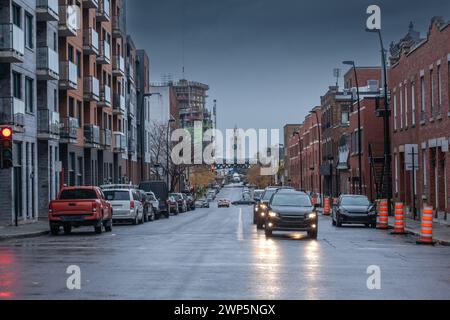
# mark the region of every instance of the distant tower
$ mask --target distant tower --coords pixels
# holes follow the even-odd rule
[[[338,89],[339,85],[339,79],[341,74],[341,70],[339,68],[336,68],[333,70],[333,74],[336,79],[336,86]]]
[[[217,129],[217,101],[215,98],[214,103],[213,109],[214,125],[214,129]]]

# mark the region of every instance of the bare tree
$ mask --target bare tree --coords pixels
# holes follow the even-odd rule
[[[175,190],[180,181],[181,177],[186,173],[186,165],[174,165],[171,159],[172,143],[168,143],[168,126],[155,121],[152,123],[150,133],[149,132],[150,153],[152,161],[151,172],[152,176],[156,177],[156,180],[161,180],[169,173],[171,185],[169,186],[170,190]],[[169,167],[167,160],[169,157]]]

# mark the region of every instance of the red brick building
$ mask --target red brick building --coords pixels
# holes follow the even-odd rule
[[[299,190],[301,189],[301,159],[300,155],[301,145],[301,132],[303,131],[302,124],[292,130],[291,134],[284,138],[289,142],[286,146],[287,154],[287,167],[288,169],[287,184]]]
[[[300,150],[301,161],[302,179],[301,187],[306,191],[319,194],[321,190],[322,182],[320,174],[320,167],[321,149],[320,145],[321,131],[321,107],[317,107],[312,110],[312,112],[306,116],[301,130],[301,140],[302,150]]]
[[[450,24],[444,22],[442,18],[434,17],[431,23],[426,37],[422,40],[411,24],[408,34],[401,40],[391,47],[391,69],[389,75],[389,84],[391,95],[392,120],[393,172],[393,190],[395,199],[403,201],[411,208],[414,192],[417,198],[417,204],[419,208],[425,203],[437,208],[439,212],[450,212],[450,156],[449,149],[450,127],[450,109],[449,105],[450,79]],[[407,145],[413,145],[418,153],[418,170],[415,177],[416,182],[413,186],[413,172],[406,170],[410,150]]]

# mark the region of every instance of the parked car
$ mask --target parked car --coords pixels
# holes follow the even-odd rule
[[[152,192],[155,194],[156,198],[159,202],[159,210],[161,214],[163,214],[168,218],[170,217],[170,213],[168,209],[168,202],[167,202],[169,194],[167,183],[163,181],[147,181],[149,182],[144,182],[140,183],[139,188],[140,189],[145,191],[146,192]]]
[[[318,233],[318,215],[315,208],[312,203],[310,198],[306,193],[293,191],[287,192],[280,191],[275,193],[272,197],[268,205],[268,212],[265,218],[265,233],[267,237],[271,237],[274,231],[306,231],[311,239],[317,239]]]
[[[185,197],[187,204],[188,209],[191,210],[195,210],[196,208],[195,204],[195,200],[191,193],[183,193],[184,198]]]
[[[151,204],[154,212],[155,214],[155,219],[159,219],[160,217],[159,201],[157,199],[154,193],[152,192],[146,192],[148,199],[148,200]]]
[[[168,207],[169,213],[173,213],[174,215],[178,215],[180,212],[179,206],[177,201],[175,197],[173,196],[169,196],[167,200]]]
[[[222,208],[225,207],[229,208],[231,205],[231,204],[230,200],[226,199],[219,199],[218,202],[218,208]]]
[[[174,197],[176,200],[178,204],[180,214],[181,213],[183,213],[187,211],[187,206],[186,201],[181,193],[171,193],[170,196]]]
[[[57,200],[51,201],[49,205],[49,217],[50,231],[52,235],[58,235],[62,226],[65,234],[70,234],[73,227],[92,226],[97,234],[101,234],[104,226],[106,232],[112,232],[112,220],[113,210],[111,205],[106,199],[101,189],[97,187],[66,187],[61,190]]]
[[[155,212],[153,211],[153,207],[149,197],[148,196],[145,191],[141,190],[137,190],[137,191],[139,195],[139,199],[141,202],[143,206],[144,214],[144,222],[154,221],[155,219]]]
[[[366,196],[356,195],[342,195],[338,200],[336,205],[333,206],[332,219],[332,224],[338,227],[342,227],[343,224],[363,224],[368,227],[376,228],[376,222],[377,218],[376,207],[369,200]]]
[[[130,222],[135,225],[144,223],[144,207],[142,202],[141,202],[139,193],[136,189],[128,188],[120,188],[113,186],[109,187],[105,187],[103,191],[107,200],[111,203],[113,210],[113,221],[116,222],[124,222],[122,221]]]
[[[203,199],[196,200],[195,203],[196,208],[210,208],[210,205],[207,199],[205,198],[201,198]]]

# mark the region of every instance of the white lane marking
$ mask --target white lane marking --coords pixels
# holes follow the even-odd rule
[[[242,208],[240,208],[239,211],[238,221],[237,234],[237,240],[239,241],[243,241],[244,239],[244,228],[242,212]]]

